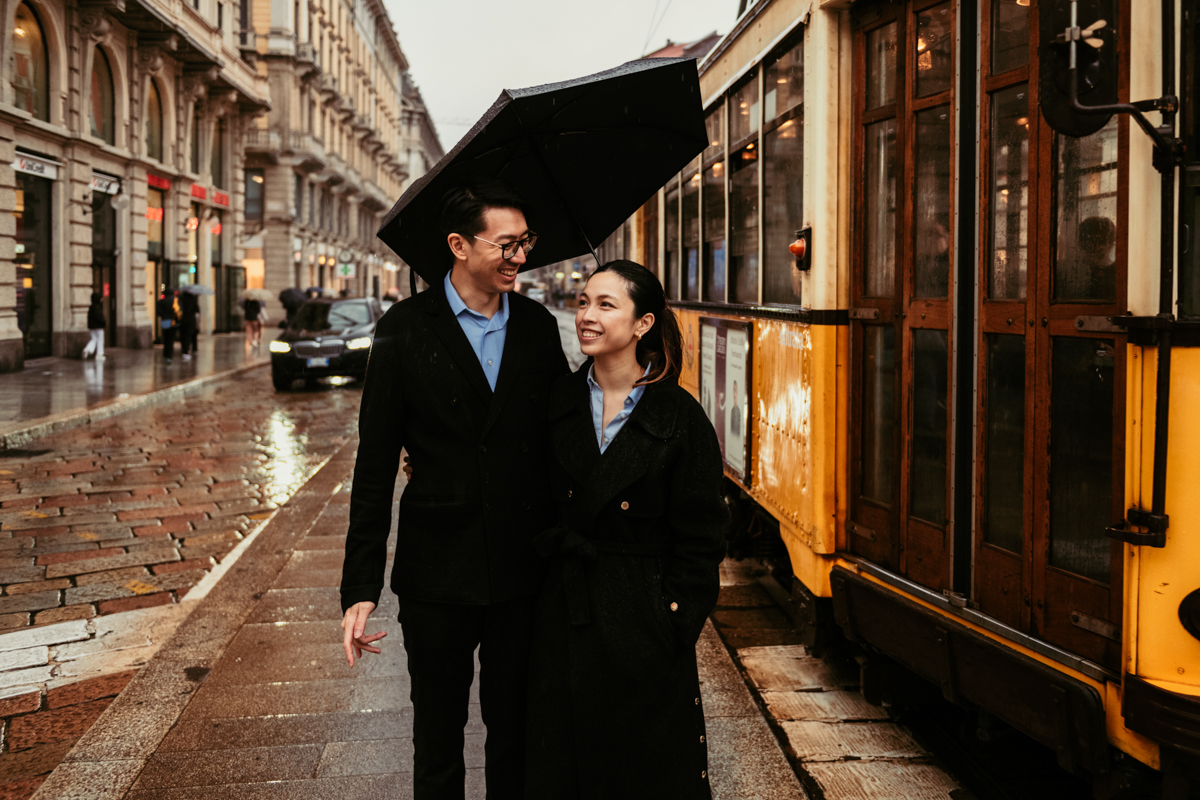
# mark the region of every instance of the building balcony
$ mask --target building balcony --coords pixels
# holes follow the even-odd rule
[[[319,88],[324,102],[331,103],[337,100],[339,96],[338,87],[338,81],[336,76],[328,75],[323,75],[320,87]]]
[[[245,153],[250,154],[267,155],[273,163],[277,163],[282,150],[281,133],[277,130],[250,128],[245,135]]]
[[[353,121],[353,128],[357,131],[366,133],[374,131],[374,127],[368,115],[364,114],[356,114]]]
[[[297,70],[303,79],[313,75],[320,75],[321,69],[319,54],[314,44],[308,42],[297,44],[296,49],[295,62],[297,66]]]
[[[327,154],[325,175],[327,176],[327,181],[330,186],[337,186],[345,183],[347,175],[347,167],[340,155],[335,152],[331,152]]]
[[[326,168],[327,160],[322,140],[310,132],[294,131],[291,134],[291,149],[294,156],[296,165],[304,172],[316,172]]]
[[[383,190],[372,180],[368,179],[363,183],[363,205],[373,210],[380,211],[388,210],[391,204],[391,199],[387,197]]]

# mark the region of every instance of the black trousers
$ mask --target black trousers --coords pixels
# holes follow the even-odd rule
[[[485,746],[487,800],[521,800],[524,790],[525,735],[528,668],[535,596],[495,604],[480,606],[434,603],[400,598],[400,615],[414,707],[414,800],[463,800],[465,793],[464,729],[468,719],[469,695],[474,676],[474,650],[479,646],[481,713],[487,730]]]
[[[174,352],[174,347],[176,336],[177,327],[173,326],[167,328],[161,329],[161,333],[163,345],[163,355],[164,359],[168,360],[172,359]]]
[[[196,352],[197,348],[198,328],[195,326],[180,326],[180,348],[182,354],[192,354]]]

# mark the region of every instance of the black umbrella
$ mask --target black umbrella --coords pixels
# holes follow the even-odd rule
[[[304,304],[306,300],[304,292],[297,287],[292,287],[284,289],[280,292],[279,297],[280,302],[289,312],[294,311]]]
[[[443,195],[457,184],[475,176],[499,177],[514,187],[534,208],[529,223],[540,236],[522,271],[590,253],[708,144],[695,59],[644,59],[576,80],[503,92],[490,109],[444,158],[405,192],[387,216],[377,234],[429,284],[441,279],[451,262],[448,247],[438,228],[438,206]]]

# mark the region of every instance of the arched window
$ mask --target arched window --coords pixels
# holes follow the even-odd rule
[[[15,105],[37,119],[49,121],[49,93],[48,60],[43,31],[33,10],[26,3],[21,3],[16,11],[13,35],[13,47],[14,63],[12,77]]]
[[[92,135],[110,144],[115,144],[114,106],[113,97],[113,79],[109,62],[101,47],[95,46],[91,83],[90,119]]]
[[[156,83],[150,79],[150,88],[147,99],[146,118],[146,148],[147,156],[163,162],[163,122],[161,98]]]

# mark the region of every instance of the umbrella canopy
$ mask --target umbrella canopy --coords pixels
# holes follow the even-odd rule
[[[290,287],[281,291],[279,295],[279,300],[287,310],[294,310],[303,305],[306,299],[304,292],[297,287]]]
[[[429,284],[442,279],[451,262],[447,244],[439,232],[438,207],[445,192],[472,177],[498,177],[513,186],[533,207],[529,224],[540,236],[522,271],[589,253],[708,145],[695,59],[645,59],[579,79],[518,90],[506,90],[460,142],[446,156],[403,194],[382,224],[378,235]]]
[[[243,299],[249,299],[264,302],[270,301],[274,299],[274,295],[270,292],[264,289],[258,288],[252,288],[244,291],[240,296]]]
[[[201,295],[215,295],[214,290],[207,286],[196,284],[186,284],[178,290],[182,293]]]

